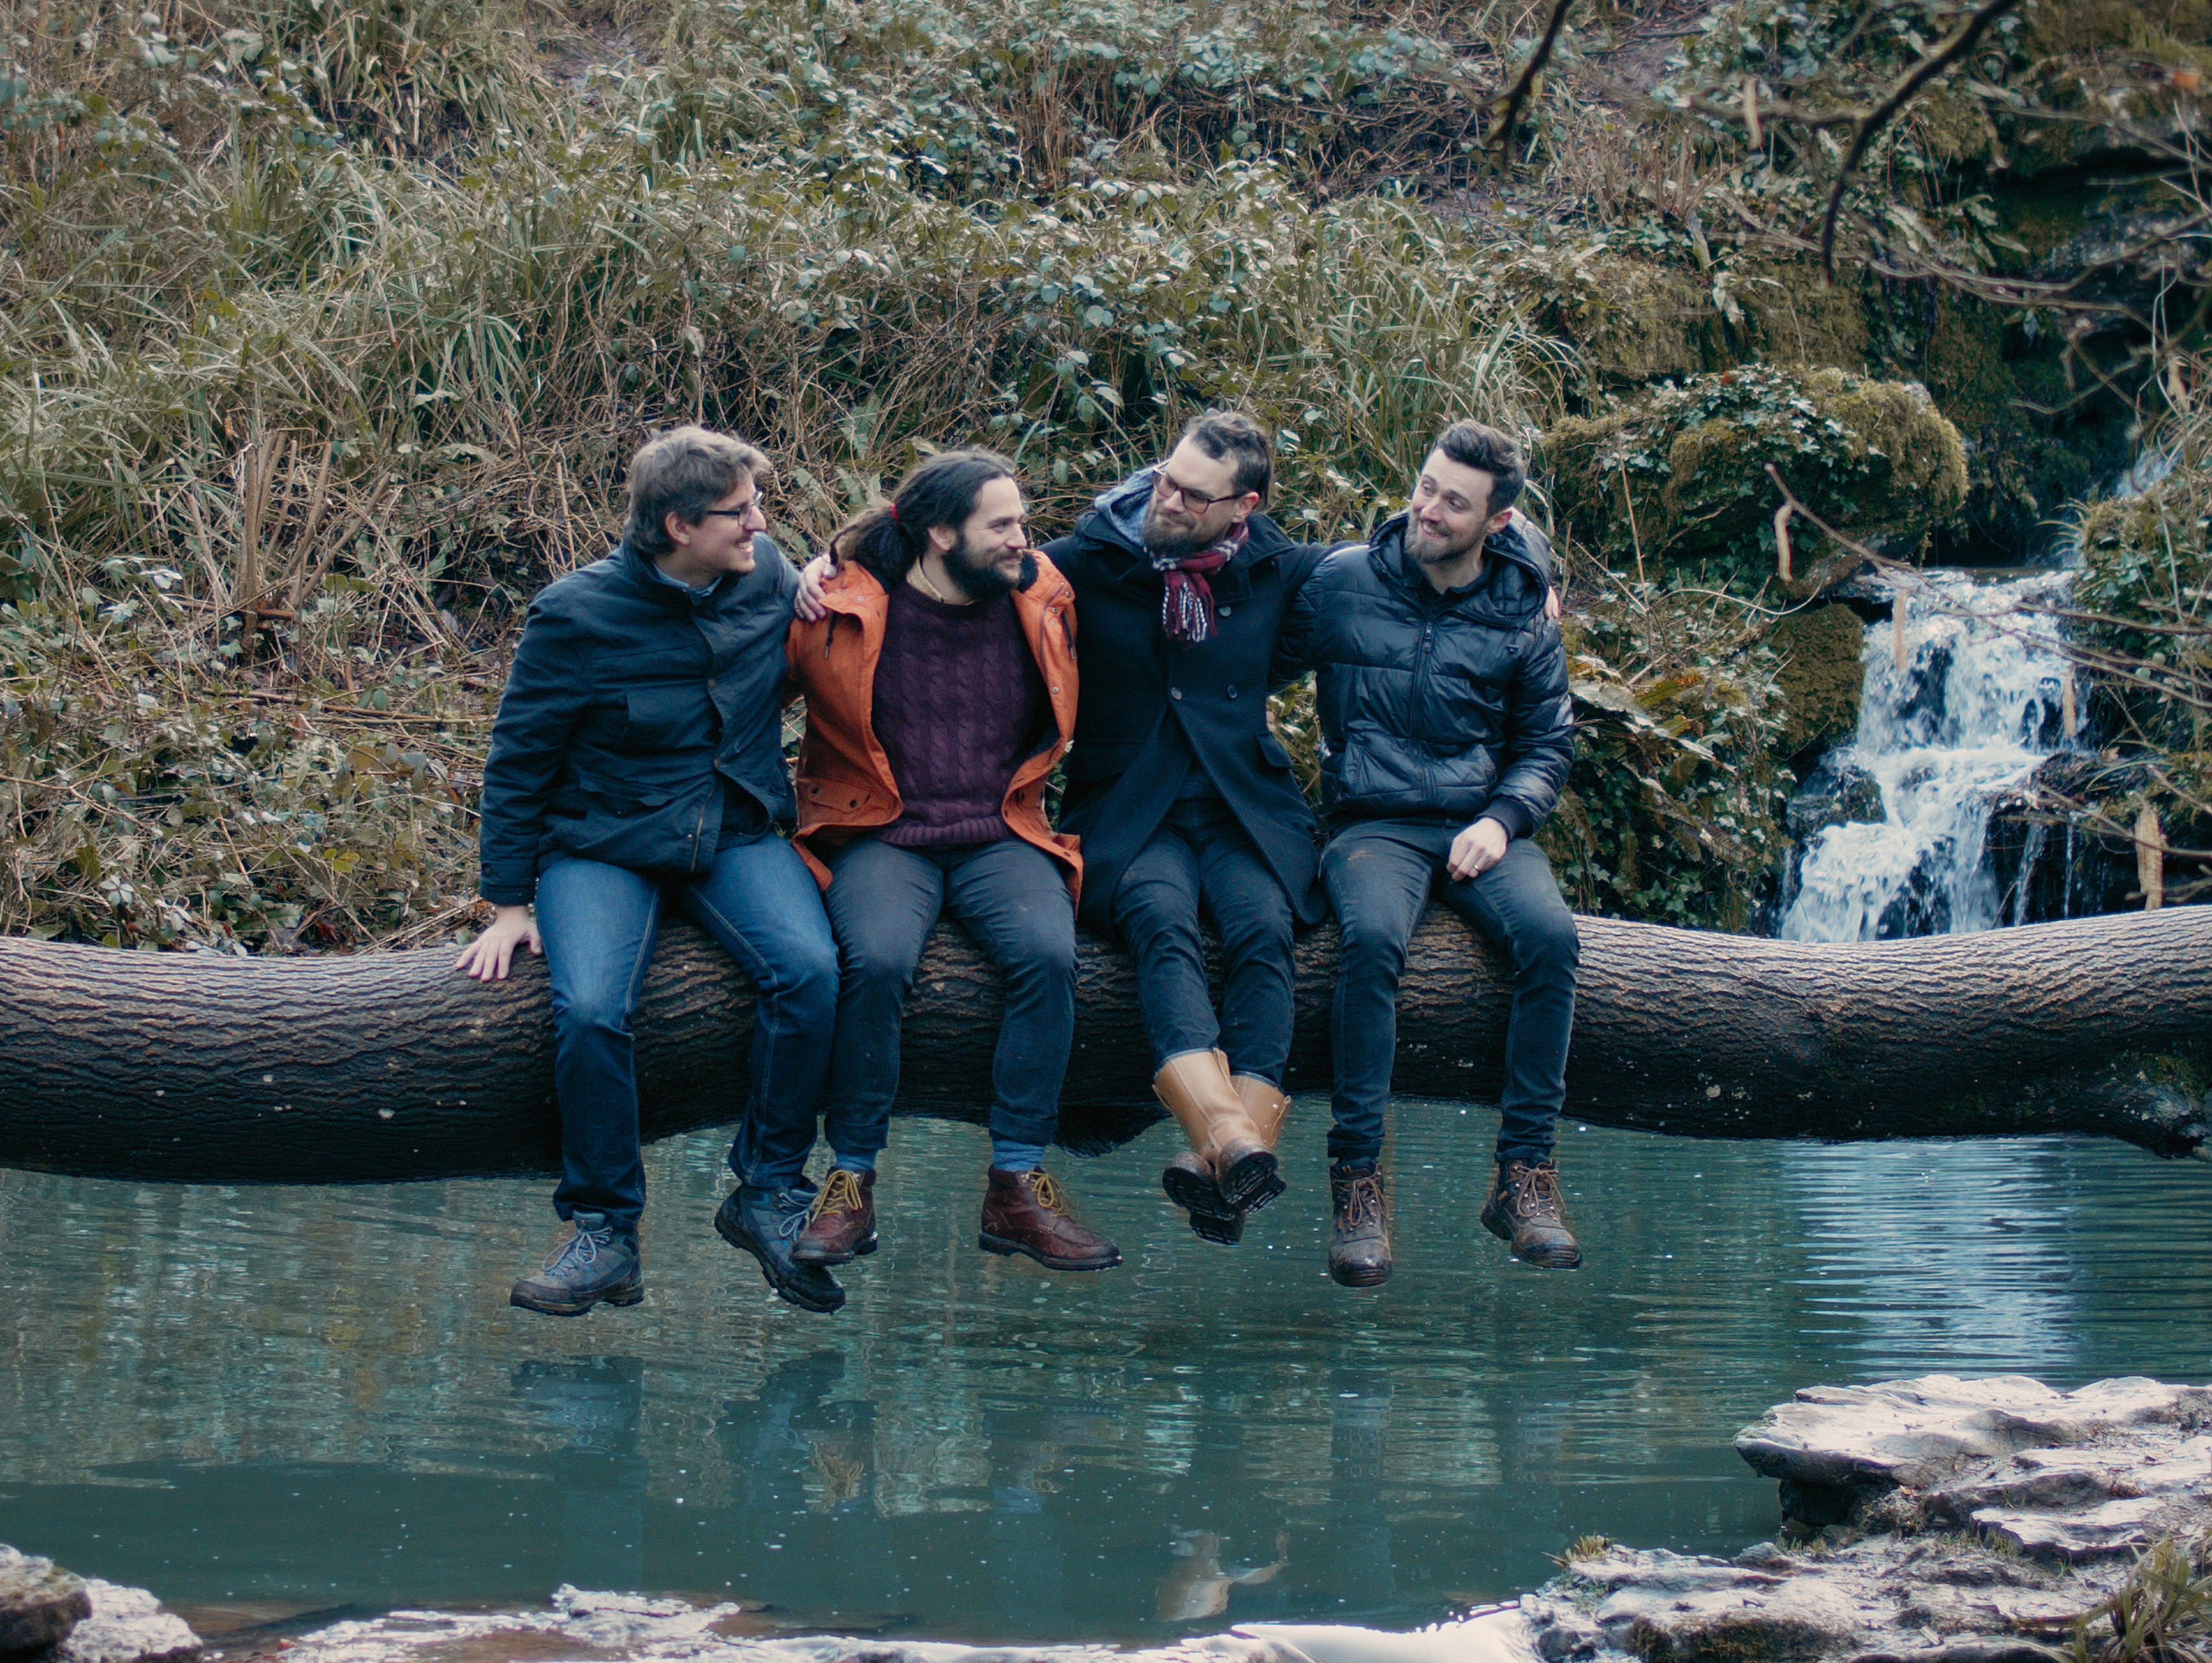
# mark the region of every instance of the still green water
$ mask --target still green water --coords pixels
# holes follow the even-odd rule
[[[2064,1386],[2118,1373],[2212,1380],[2212,1171],[2099,1141],[2065,1139],[1839,1147],[1698,1142],[1566,1127],[1561,1159],[1588,1256],[1578,1274],[1514,1265],[1474,1221],[1495,1116],[1449,1105],[1401,1104],[1391,1154],[1399,1275],[1377,1293],[1339,1290],[1322,1274],[1322,1102],[1301,1102],[1284,1151],[1294,1186],[1231,1251],[1198,1244],[1157,1192],[1165,1130],[1098,1160],[1054,1162],[1127,1260],[1118,1272],[1073,1277],[977,1253],[973,1240],[986,1144],[975,1128],[902,1121],[879,1185],[884,1250],[845,1276],[852,1302],[832,1319],[781,1307],[707,1224],[725,1184],[719,1138],[678,1140],[649,1150],[648,1303],[566,1322],[508,1309],[506,1283],[555,1240],[541,1182],[472,1182],[329,1190],[156,1186],[0,1173],[0,1539],[239,1622],[349,1605],[536,1604],[559,1583],[764,1601],[793,1627],[972,1640],[1158,1642],[1247,1620],[1337,1620],[1403,1627],[1537,1584],[1578,1533],[1691,1550],[1731,1551],[1776,1529],[1775,1495],[1729,1450],[1734,1432],[1798,1386],[1928,1373],[2026,1372]]]

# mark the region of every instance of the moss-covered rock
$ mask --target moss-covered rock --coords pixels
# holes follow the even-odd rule
[[[1572,344],[1588,369],[1602,386],[1622,387],[1668,377],[1685,378],[1732,361],[1711,287],[1690,271],[1620,253],[1599,241],[1576,246],[1528,251],[1510,263],[1502,275],[1509,292],[1530,310],[1538,323]]]
[[[1541,455],[1553,473],[1555,511],[1613,568],[1680,576],[1693,571],[1710,586],[1756,588],[1778,573],[1772,516],[1784,500],[1765,470],[1771,463],[1800,500],[1844,534],[1900,558],[1915,557],[1929,527],[1955,513],[1966,496],[1965,457],[1959,434],[1920,387],[1825,369],[1796,371],[1755,365],[1663,387],[1596,419],[1569,418],[1543,436]],[[1793,530],[1793,593],[1810,593],[1853,560],[1801,519]]]
[[[1753,350],[1742,355],[1771,362],[1864,371],[1869,363],[1871,338],[1862,283],[1848,272],[1833,283],[1825,282],[1816,263],[1806,261],[1740,268],[1733,273],[1729,288],[1745,314]]]
[[[1850,606],[1831,603],[1785,617],[1772,630],[1769,641],[1780,659],[1776,677],[1784,694],[1786,714],[1781,748],[1793,754],[1816,742],[1838,743],[1850,739],[1856,733],[1863,683],[1863,656],[1866,636],[1865,624]]]

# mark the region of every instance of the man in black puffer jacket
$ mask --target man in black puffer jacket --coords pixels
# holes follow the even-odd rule
[[[1275,675],[1316,670],[1324,807],[1334,835],[1322,857],[1322,879],[1341,927],[1340,970],[1331,1019],[1336,1082],[1329,1147],[1334,1216],[1328,1270],[1345,1286],[1379,1285],[1392,1269],[1382,1180],[1377,1168],[1394,1059],[1396,990],[1408,943],[1432,891],[1510,954],[1514,972],[1497,1173],[1481,1221],[1524,1261],[1566,1269],[1580,1264],[1551,1157],[1573,1012],[1577,953],[1576,927],[1532,832],[1553,807],[1571,759],[1573,728],[1564,646],[1546,606],[1550,575],[1540,535],[1510,513],[1527,476],[1516,447],[1498,430],[1465,420],[1447,429],[1426,459],[1408,511],[1385,522],[1371,542],[1332,553],[1302,588],[1283,636]]]

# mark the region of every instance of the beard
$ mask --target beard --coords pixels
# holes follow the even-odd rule
[[[1176,562],[1198,553],[1222,539],[1220,533],[1203,530],[1203,521],[1194,525],[1170,525],[1165,519],[1158,501],[1148,503],[1140,531],[1146,553],[1155,562]]]
[[[1443,538],[1432,537],[1417,522],[1408,521],[1404,536],[1404,548],[1419,563],[1425,565],[1446,564],[1463,557],[1481,541],[1481,527],[1478,525],[1475,533],[1462,542],[1453,543]]]
[[[987,555],[971,547],[963,533],[957,546],[945,556],[945,565],[961,589],[977,601],[990,600],[1018,590],[1024,590],[1033,583],[1038,572],[1035,553],[1024,551],[1017,572],[1011,577],[998,566],[996,555]]]

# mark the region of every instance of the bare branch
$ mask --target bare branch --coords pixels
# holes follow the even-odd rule
[[[1861,125],[1842,163],[1826,208],[1820,241],[1824,271],[1832,281],[1834,274],[1833,247],[1836,229],[1848,183],[1875,137],[1927,82],[1966,55],[1994,21],[2016,7],[2020,0],[1988,0],[1950,40],[1907,73]]]
[[[1556,0],[1546,28],[1536,49],[1510,91],[1503,119],[1495,132],[1502,160],[1509,150],[1512,133],[1529,91],[1550,58],[1574,0]]]

